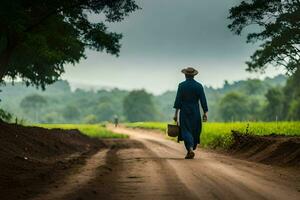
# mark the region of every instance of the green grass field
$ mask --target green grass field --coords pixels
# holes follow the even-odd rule
[[[203,124],[203,130],[201,136],[201,146],[206,147],[217,148],[215,147],[227,148],[231,144],[232,140],[231,130],[239,131],[241,133],[258,135],[260,136],[273,134],[291,136],[300,136],[300,122],[248,122],[218,123],[220,122],[211,122]],[[127,127],[136,128],[154,129],[163,131],[164,132],[166,131],[167,123],[165,122],[138,122],[136,123],[129,123],[125,124]]]
[[[88,124],[35,124],[35,126],[37,126],[50,129],[52,128],[71,129],[77,129],[81,131],[82,133],[91,137],[108,138],[128,138],[128,135],[115,133],[110,131],[105,128],[105,125],[101,124],[92,124],[94,125]]]

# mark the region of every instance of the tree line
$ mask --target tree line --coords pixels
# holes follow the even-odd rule
[[[154,95],[144,90],[138,90],[128,91],[115,88],[110,90],[101,89],[96,91],[79,89],[72,91],[67,81],[59,81],[45,89],[45,91],[39,90],[33,87],[26,87],[21,83],[17,83],[13,86],[9,84],[2,88],[3,99],[2,108],[14,114],[14,118],[24,119],[29,122],[40,123],[97,123],[105,121],[112,121],[116,115],[122,121],[170,121],[173,114],[173,105],[176,91],[168,91],[160,95]],[[266,78],[265,80],[251,79],[238,81],[231,83],[225,82],[222,88],[205,87],[207,97],[209,106],[210,121],[250,121],[300,120],[297,104],[287,102],[287,100],[296,101],[292,98],[285,98],[286,93],[292,91],[294,82],[282,75],[272,78]]]

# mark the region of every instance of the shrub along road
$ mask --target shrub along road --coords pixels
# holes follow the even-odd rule
[[[203,199],[299,199],[300,193],[300,175],[297,173],[299,168],[284,167],[278,167],[242,160],[226,155],[200,149],[196,150],[196,156],[194,160],[183,160],[185,152],[182,144],[178,144],[172,141],[166,140],[163,135],[154,132],[144,130],[136,129],[135,130],[122,127],[118,128],[108,127],[114,131],[120,133],[128,134],[131,139],[113,140],[105,140],[107,144],[107,148],[100,151],[86,161],[86,165],[76,171],[71,175],[63,180],[59,180],[50,187],[48,191],[42,193],[34,199],[92,199]]]

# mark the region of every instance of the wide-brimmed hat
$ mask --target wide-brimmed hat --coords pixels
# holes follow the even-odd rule
[[[194,76],[198,74],[198,71],[195,69],[191,67],[188,67],[183,69],[180,71],[186,75],[190,75]]]

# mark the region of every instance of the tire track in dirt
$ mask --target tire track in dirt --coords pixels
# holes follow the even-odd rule
[[[79,173],[75,173],[56,183],[50,186],[48,192],[47,190],[46,194],[42,194],[32,199],[33,200],[48,200],[59,199],[63,198],[63,197],[86,184],[89,181],[95,178],[96,173],[96,169],[100,166],[104,166],[105,164],[105,157],[108,151],[109,150],[101,150],[89,158],[84,166],[75,171]]]
[[[141,142],[133,140],[118,140],[108,152],[106,158],[106,166],[110,168],[110,172],[103,175],[99,175],[85,186],[79,190],[75,191],[71,194],[64,197],[64,199],[79,199],[81,200],[86,199],[90,200],[103,199],[119,199],[123,200],[132,199],[171,199],[197,199],[185,186],[178,178],[172,167],[166,162],[147,149]]]
[[[57,181],[58,187],[53,186],[49,188],[48,193],[42,194],[33,200],[45,200],[49,199],[66,200],[96,200],[100,199],[113,200],[141,199],[145,200],[150,199],[176,200],[187,199],[223,199],[227,200],[250,199],[248,200],[258,199],[299,200],[300,191],[300,177],[298,173],[290,169],[270,166],[238,159],[226,155],[204,150],[197,150],[195,160],[184,160],[185,151],[183,145],[165,139],[163,135],[152,132],[145,131],[122,128],[110,128],[116,132],[129,134],[131,139],[113,140],[103,140],[107,149],[100,151],[88,159],[85,166],[73,172],[73,174],[66,179]]]
[[[172,167],[180,182],[184,184],[187,189],[199,199],[285,199],[300,199],[300,177],[298,172],[294,169],[285,168],[270,166],[238,159],[225,155],[203,150],[196,150],[196,159],[192,160],[181,160],[185,153],[183,146],[167,140],[160,134],[155,133],[138,129],[134,130],[120,127],[122,128],[112,129],[117,132],[128,134],[133,139],[140,141],[158,157],[165,162],[168,162]]]

